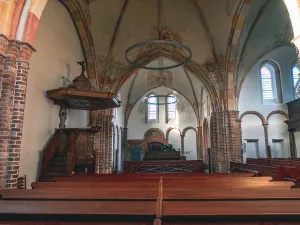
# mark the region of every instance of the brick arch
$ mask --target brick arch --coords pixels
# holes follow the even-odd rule
[[[194,130],[197,136],[198,133],[196,129],[196,128],[190,126],[185,128],[184,128],[182,132],[182,136],[184,137],[187,131],[192,130]]]
[[[245,22],[247,17],[247,13],[249,10],[251,6],[252,1],[242,0],[238,3],[238,6],[237,6],[234,14],[227,46],[226,55],[226,62],[225,60],[226,66],[226,71],[227,79],[225,84],[228,88],[232,85],[232,81],[235,83],[237,77],[236,74],[236,68],[238,68],[237,61],[237,51],[239,48],[240,39]],[[228,89],[226,96],[234,94],[233,98],[235,98],[236,91],[232,89]],[[229,109],[237,108],[236,107],[233,102],[233,105],[228,106]]]
[[[149,129],[145,132],[144,137],[145,144],[148,144],[150,142],[158,142],[164,144],[166,144],[166,141],[164,133],[161,129],[157,128],[151,128]]]
[[[157,87],[154,88],[152,88],[139,96],[133,103],[129,103],[129,105],[127,101],[126,109],[125,120],[125,126],[129,125],[128,124],[129,118],[132,111],[135,106],[141,99],[144,95],[150,91],[150,92],[147,96],[151,94],[153,94],[158,95],[154,92],[151,91],[157,88]],[[181,92],[175,88],[171,87],[166,87],[175,91],[183,97],[184,97],[187,102],[189,103],[193,110],[197,119],[198,121],[199,119],[197,112],[195,108],[189,99]],[[158,111],[159,113],[159,109],[158,107]]]
[[[267,121],[268,122],[271,116],[276,114],[280,114],[284,116],[288,121],[289,117],[287,113],[281,110],[276,110],[271,112],[270,112],[267,117],[266,119]]]
[[[167,129],[166,132],[166,143],[168,143],[169,137],[169,133],[173,130],[178,130],[180,134],[181,137],[182,135],[182,133],[180,129],[178,128],[173,128],[171,127]]]
[[[28,12],[25,12],[24,3],[25,5],[25,0],[12,0],[10,1],[6,1],[10,4],[2,11],[6,14],[6,19],[10,21],[7,22],[7,27],[0,27],[0,34],[4,34],[5,36],[10,38],[15,39],[17,35],[17,29],[24,30],[18,37],[22,42],[27,43],[31,46],[34,46],[34,42],[36,35],[39,23],[39,21],[48,0],[33,0]],[[94,87],[98,88],[97,67],[93,41],[90,29],[87,20],[87,18],[83,10],[78,1],[83,1],[81,0],[59,0],[67,9],[72,19],[80,40],[83,52],[87,67],[87,73],[90,80]],[[22,13],[27,14],[25,18],[27,17],[25,25],[20,21]],[[1,17],[0,19],[0,23],[2,23]]]
[[[258,116],[262,122],[263,125],[266,121],[265,117],[260,113],[256,111],[247,111],[245,112],[241,115],[239,120],[242,121],[242,118],[247,115],[252,115],[250,114]]]
[[[222,107],[220,102],[218,88],[212,76],[206,72],[204,68],[199,64],[192,60],[191,60],[185,64],[184,68],[189,71],[197,77],[204,85],[207,90],[212,101],[213,111],[221,111]],[[171,60],[176,62],[180,62],[184,61],[185,57],[182,53],[178,50],[173,49],[171,53],[169,48],[161,47],[160,51],[151,50],[146,53],[144,53],[134,61],[141,65],[146,65],[160,57],[164,57]],[[110,86],[110,92],[115,93],[119,90],[124,83],[132,76],[133,76],[137,69],[131,65],[127,65],[127,66],[120,75],[114,83]]]

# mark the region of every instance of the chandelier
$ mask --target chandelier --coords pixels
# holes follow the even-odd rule
[[[178,103],[179,100],[177,96],[173,95],[150,95],[143,98],[143,102],[149,105],[169,105]]]
[[[165,70],[175,68],[183,65],[190,61],[192,57],[192,52],[189,47],[181,43],[172,41],[173,40],[167,40],[162,38],[161,20],[162,14],[162,0],[158,0],[158,35],[157,40],[149,40],[141,42],[134,44],[128,48],[125,52],[125,58],[127,62],[131,65],[136,68],[142,69],[153,70]],[[139,63],[136,57],[136,60],[130,59],[129,55],[135,55],[133,51],[137,51],[143,46],[147,46],[147,50],[145,54],[147,57],[147,53],[152,52],[159,51],[164,47],[168,53],[169,54],[175,53],[174,52],[174,50],[181,50],[186,52],[186,54],[183,59],[181,59],[178,63],[174,65],[162,66],[144,66],[143,63]]]

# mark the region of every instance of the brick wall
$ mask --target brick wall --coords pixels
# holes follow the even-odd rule
[[[96,158],[95,165],[95,173],[112,173],[112,119],[113,117],[111,113],[111,110],[98,110],[100,111],[95,111],[91,112],[92,125],[95,126],[100,126],[100,131],[95,134],[94,139],[94,146]]]
[[[33,49],[28,45],[14,40],[10,40],[5,37],[0,35],[0,94],[0,187],[12,188],[16,187],[19,170],[20,157],[22,134],[23,121],[25,104],[27,80],[29,62]]]
[[[242,162],[241,145],[241,129],[240,122],[238,116],[238,111],[224,111],[222,112],[218,112],[212,113],[211,124],[211,145],[213,154],[214,166],[215,172],[228,172],[230,169],[230,161]]]

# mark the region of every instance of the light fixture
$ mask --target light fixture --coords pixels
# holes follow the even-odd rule
[[[136,68],[142,69],[153,70],[165,70],[175,68],[183,65],[190,61],[192,57],[192,52],[190,48],[183,44],[178,42],[175,42],[171,40],[167,40],[162,38],[161,20],[162,8],[162,0],[158,0],[158,39],[156,40],[150,40],[141,42],[134,44],[128,48],[125,52],[125,58],[127,62],[131,65]],[[141,63],[137,62],[138,61],[137,59],[133,60],[129,59],[129,55],[135,50],[137,50],[144,45],[148,47],[147,49],[152,48],[143,54],[147,54],[150,50],[154,50],[150,52],[155,52],[157,49],[158,51],[163,47],[161,46],[165,46],[166,52],[170,54],[170,55],[174,54],[174,50],[184,50],[187,52],[187,56],[184,57],[181,61],[174,65],[168,66],[161,66],[157,67],[153,66],[145,66]]]
[[[168,104],[169,105],[178,103],[179,100],[177,96],[173,95],[151,95],[149,96],[145,96],[147,97],[143,98],[143,102],[150,105],[164,105]],[[156,101],[151,101],[152,99],[156,99]],[[171,99],[171,101],[168,100]],[[160,100],[161,99],[163,100]]]

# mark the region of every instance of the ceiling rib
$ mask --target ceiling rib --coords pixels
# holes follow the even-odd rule
[[[110,46],[106,63],[104,73],[104,83],[105,85],[107,81],[107,77],[106,75],[108,63],[109,63],[112,56],[112,52],[115,44],[115,42],[119,29],[122,19],[127,7],[129,0],[125,0],[122,8],[118,19],[115,27],[114,32],[112,37]]]
[[[209,43],[214,60],[217,65],[219,65],[218,62],[217,58],[214,44],[207,24],[205,19],[203,15],[202,9],[198,3],[197,0],[191,0],[191,1],[194,5],[198,12],[200,21],[203,27],[206,34],[207,39]]]

